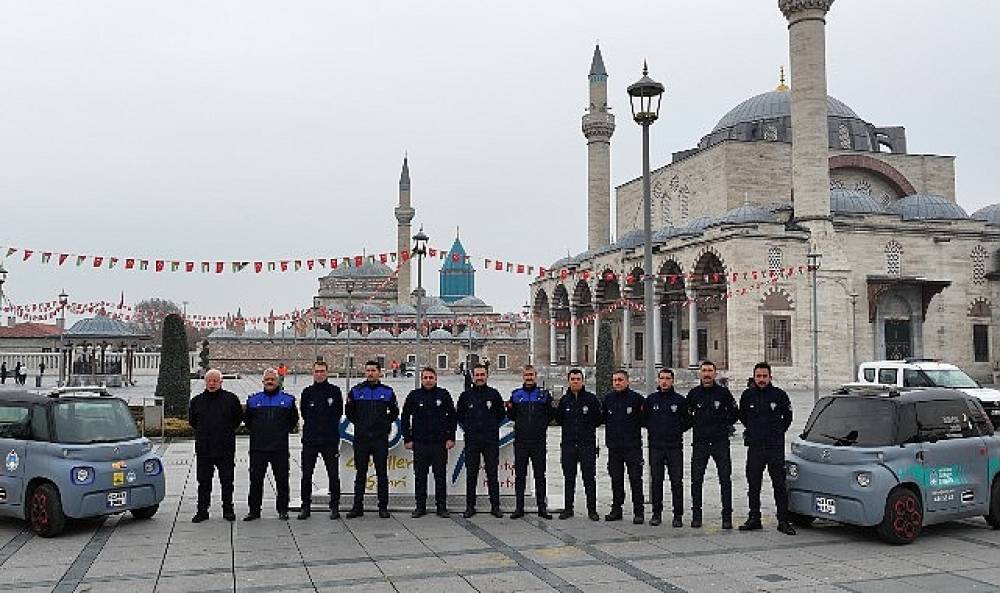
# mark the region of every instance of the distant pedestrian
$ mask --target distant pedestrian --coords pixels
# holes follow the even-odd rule
[[[283,361],[277,368],[279,387],[283,390],[285,378],[288,372],[288,368]]]
[[[277,494],[276,507],[279,519],[287,521],[289,500],[289,435],[297,425],[299,418],[294,396],[284,392],[279,386],[279,377],[276,369],[270,368],[264,371],[262,379],[263,390],[248,397],[245,416],[250,435],[250,480],[248,500],[249,512],[242,520],[252,521],[260,518],[263,495],[263,485],[267,470],[270,464]]]
[[[340,424],[344,406],[342,393],[339,387],[327,382],[328,367],[325,361],[318,361],[313,364],[313,375],[314,383],[303,390],[301,396],[300,407],[303,424],[302,431],[301,474],[301,509],[297,518],[301,520],[308,519],[311,513],[312,478],[318,456],[322,455],[329,483],[329,506],[331,519],[339,519],[340,482],[339,469]]]
[[[364,515],[364,497],[367,487],[367,476],[369,463],[373,463],[377,478],[377,496],[379,518],[389,519],[388,502],[389,492],[388,469],[389,433],[400,412],[396,396],[391,387],[381,383],[382,371],[380,363],[374,360],[370,360],[365,363],[366,380],[351,388],[348,394],[345,409],[347,418],[353,423],[354,439],[353,445],[356,471],[353,506],[346,516],[349,520]]]
[[[233,504],[236,432],[243,418],[243,409],[239,398],[234,394],[222,388],[222,373],[216,369],[211,369],[204,375],[205,390],[192,398],[189,405],[188,420],[195,432],[196,474],[198,485],[197,512],[191,522],[199,523],[208,519],[214,472],[218,470],[222,496],[223,516],[226,521],[235,521],[236,517]]]
[[[41,361],[38,368],[39,370],[39,377],[43,377],[46,367],[44,361]]]
[[[0,366],[0,384],[5,384],[8,374],[8,370],[6,362],[3,362]]]
[[[482,363],[473,366],[473,386],[462,393],[458,400],[457,411],[458,422],[463,429],[465,446],[466,482],[466,509],[462,517],[470,518],[476,514],[476,500],[479,471],[481,463],[485,470],[492,516],[499,518],[503,517],[500,507],[500,498],[498,474],[499,454],[499,427],[506,419],[506,413],[502,397],[496,389],[487,385],[487,369]]]
[[[15,384],[21,384],[21,374],[22,364],[18,361],[15,366],[14,371],[14,376]]]

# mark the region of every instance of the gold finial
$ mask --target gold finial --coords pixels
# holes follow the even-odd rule
[[[789,90],[789,87],[785,83],[785,79],[784,68],[782,64],[779,73],[779,84],[775,90],[784,92]]]
[[[643,72],[643,76],[647,76],[648,74],[648,69],[647,62],[644,58]]]

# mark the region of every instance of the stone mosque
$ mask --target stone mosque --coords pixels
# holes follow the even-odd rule
[[[825,18],[834,0],[778,0],[778,7],[789,25],[790,80],[737,104],[692,148],[678,152],[651,172],[655,290],[655,352],[643,352],[644,319],[642,277],[642,177],[615,187],[616,240],[611,240],[610,142],[616,125],[607,103],[608,76],[599,47],[595,49],[589,75],[589,107],[581,122],[588,149],[588,251],[554,262],[548,272],[530,285],[532,360],[561,372],[570,366],[594,366],[597,326],[607,321],[612,331],[616,366],[639,369],[650,354],[658,366],[683,369],[709,358],[726,374],[741,381],[761,359],[773,365],[776,382],[788,387],[812,384],[812,275],[808,255],[819,263],[816,276],[820,384],[828,386],[853,380],[855,366],[867,360],[930,357],[957,364],[976,378],[989,381],[999,356],[992,302],[999,296],[1000,203],[969,214],[959,205],[955,191],[954,156],[907,153],[905,128],[871,123],[845,103],[827,94]]]

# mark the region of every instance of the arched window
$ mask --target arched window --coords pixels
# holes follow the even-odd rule
[[[780,271],[782,268],[782,250],[778,247],[769,247],[767,253],[767,262],[769,271]]]
[[[903,250],[901,245],[895,241],[891,241],[885,246],[886,264],[886,270],[888,275],[893,276],[900,276],[902,271],[901,266],[901,257]]]
[[[986,280],[986,265],[987,253],[985,249],[982,245],[976,245],[971,252],[972,268],[972,282],[975,286],[985,284]]]

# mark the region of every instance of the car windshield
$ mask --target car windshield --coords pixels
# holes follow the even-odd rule
[[[872,397],[830,397],[818,402],[801,437],[806,441],[837,446],[881,446],[892,444],[895,439],[895,409],[892,403]]]
[[[948,388],[955,388],[959,389],[968,388],[979,388],[978,383],[961,370],[957,369],[950,370],[945,369],[941,370],[921,370],[920,372],[927,376],[933,386]]]
[[[93,400],[64,400],[54,406],[54,419],[57,437],[60,442],[75,444],[85,444],[131,440],[140,437],[135,422],[124,401],[116,399]]]

